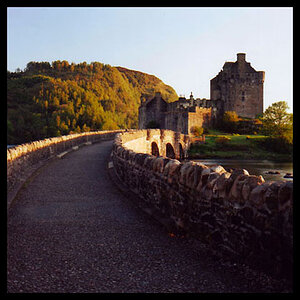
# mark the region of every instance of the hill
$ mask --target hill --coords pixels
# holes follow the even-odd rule
[[[7,72],[7,108],[8,144],[17,144],[49,137],[64,135],[75,132],[81,132],[95,130],[108,130],[128,128],[138,128],[138,109],[141,95],[152,96],[159,91],[168,103],[179,99],[173,88],[165,84],[158,77],[141,72],[120,67],[114,67],[98,62],[74,64],[70,64],[66,61],[55,61],[51,63],[47,62],[29,62],[24,71],[14,72]]]

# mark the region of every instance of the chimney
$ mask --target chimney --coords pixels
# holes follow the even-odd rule
[[[238,53],[237,56],[237,60],[240,64],[240,62],[245,62],[245,58],[246,54],[244,53]]]

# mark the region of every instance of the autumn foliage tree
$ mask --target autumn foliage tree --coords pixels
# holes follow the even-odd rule
[[[77,64],[59,60],[51,63],[47,62],[29,62],[23,72],[7,72],[7,96],[8,144],[16,144],[48,137],[64,135],[74,132],[81,132],[97,130],[105,130],[129,128],[138,128],[138,110],[141,94],[151,96],[160,91],[165,100],[169,102],[177,100],[177,95],[173,88],[165,84],[155,76],[120,67],[113,67],[107,64],[96,62],[89,64],[85,62]]]
[[[225,111],[224,116],[223,114],[222,126],[225,131],[230,132],[236,132],[237,130],[237,126],[239,119],[239,118],[236,112],[234,111]]]
[[[263,126],[262,131],[267,135],[275,137],[288,137],[289,139],[292,137],[293,129],[293,114],[286,111],[289,109],[287,102],[283,101],[278,102],[274,103],[267,108],[263,114],[262,119]]]
[[[191,128],[191,132],[195,137],[199,137],[203,135],[204,129],[202,127],[198,126],[194,126]]]
[[[292,151],[293,137],[293,114],[286,111],[289,109],[287,102],[283,101],[273,103],[267,108],[263,114],[261,118],[263,126],[262,125],[261,133],[270,136],[265,145],[269,147],[275,148],[279,151]]]

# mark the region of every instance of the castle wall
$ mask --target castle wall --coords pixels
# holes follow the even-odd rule
[[[139,129],[143,129],[146,128],[147,122],[146,107],[144,105],[140,105],[139,109],[137,110],[139,110],[138,117],[138,127]]]
[[[211,80],[211,99],[214,100],[221,99],[224,103],[224,111],[235,111],[238,115],[242,117],[255,118],[257,114],[263,114],[263,92],[264,72],[260,71],[256,71],[251,67],[250,63],[246,62],[244,54],[238,54],[237,62],[234,63],[230,62],[225,63],[221,72],[216,77]]]
[[[144,103],[142,103],[139,109],[139,129],[146,129],[150,122],[154,122],[157,124],[157,128],[165,128],[165,119],[164,114],[167,110],[167,102],[164,101],[161,97],[159,93],[157,93],[153,99],[149,100],[148,100]]]
[[[211,99],[194,99],[191,93],[189,100],[181,96],[176,102],[168,103],[164,101],[158,92],[154,98],[141,103],[139,110],[139,129],[145,129],[150,121],[155,122],[157,128],[179,131],[186,134],[190,134],[190,131],[193,126],[212,126],[216,125],[223,115],[225,111],[235,111],[241,117],[254,118],[259,114],[263,114],[263,94],[264,72],[255,70],[249,63],[245,61],[245,53],[237,53],[237,62],[226,62],[219,74],[210,81],[211,89]]]
[[[212,125],[214,119],[218,118],[218,111],[222,111],[219,101],[202,100],[204,101],[192,101],[196,104],[194,106],[190,106],[190,101],[182,98],[178,101],[170,103],[166,103],[162,98],[156,97],[149,101],[141,104],[139,111],[139,129],[145,129],[150,121],[154,121],[159,124],[159,128],[164,129],[172,130],[177,132],[181,132],[185,134],[190,134],[192,126],[208,126]]]
[[[188,117],[188,130],[187,134],[190,134],[191,132],[191,128],[195,126],[205,127],[209,127],[211,125],[212,121],[212,108],[209,108],[195,107],[195,112],[189,112]]]
[[[188,124],[188,112],[182,109],[178,110],[170,110],[164,114],[165,120],[165,129],[171,130],[182,133],[187,134],[189,133]]]

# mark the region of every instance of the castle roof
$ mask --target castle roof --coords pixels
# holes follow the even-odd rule
[[[223,66],[223,71],[227,71],[233,73],[239,73],[239,64],[236,60],[236,62],[225,62],[225,64]],[[245,62],[243,67],[243,72],[248,73],[252,73],[257,72],[251,65],[249,62]]]
[[[157,94],[153,97],[150,97],[146,98],[146,99],[142,104],[142,105],[147,106],[150,102],[155,101],[153,100],[164,102],[162,103],[168,104],[168,102],[164,100],[161,96],[161,93],[155,93]]]

